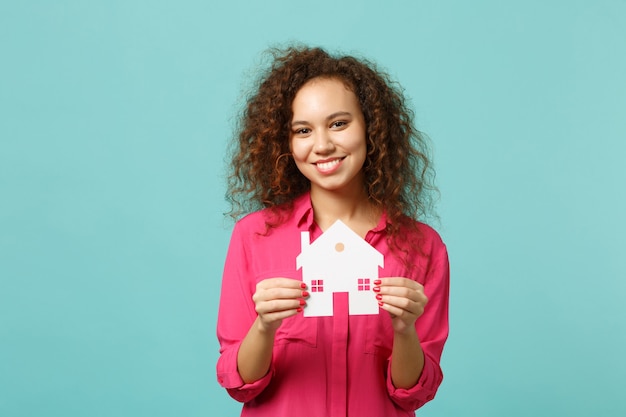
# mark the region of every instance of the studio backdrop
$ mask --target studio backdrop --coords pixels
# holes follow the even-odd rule
[[[9,417],[190,416],[237,416],[241,407],[216,382],[215,365],[219,352],[215,332],[222,268],[232,226],[224,197],[228,142],[251,80],[257,76],[265,48],[297,42],[372,59],[402,85],[415,113],[417,126],[430,138],[440,194],[437,227],[448,247],[451,265],[450,336],[442,360],[445,379],[435,400],[418,411],[418,416],[513,417],[618,417],[626,415],[623,390],[626,385],[626,262],[626,167],[626,4],[623,0],[475,1],[389,1],[323,0],[315,2],[271,1],[28,1],[2,2],[0,17],[0,415]]]

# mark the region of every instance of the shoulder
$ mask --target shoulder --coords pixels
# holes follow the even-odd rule
[[[267,208],[247,214],[236,222],[233,233],[243,233],[252,236],[268,236],[286,230],[290,230],[293,226],[294,221],[290,207],[283,207]]]
[[[236,234],[240,233],[247,234],[254,234],[265,233],[268,216],[268,209],[263,209],[248,214],[238,220],[235,224],[233,233]]]
[[[417,221],[415,221],[417,228],[422,236],[424,240],[428,241],[434,243],[432,244],[444,245],[443,241],[440,235],[434,228],[427,224]]]
[[[300,222],[310,217],[312,210],[309,194],[305,193],[294,200],[281,205],[263,209],[250,213],[246,215],[236,222],[234,230],[266,236],[282,230],[289,230],[297,227]]]
[[[412,246],[418,246],[423,254],[430,255],[435,255],[448,252],[441,236],[434,228],[427,224],[410,218],[405,218],[406,221],[401,229],[402,240]]]

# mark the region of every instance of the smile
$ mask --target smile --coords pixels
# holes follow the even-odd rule
[[[328,173],[334,171],[340,165],[343,160],[343,158],[337,158],[335,159],[322,161],[315,163],[316,166],[319,172]]]

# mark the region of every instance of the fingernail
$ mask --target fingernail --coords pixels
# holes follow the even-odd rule
[[[380,292],[380,287],[376,286],[377,287],[373,287],[373,291],[376,292]]]
[[[382,296],[381,294],[377,294],[376,297],[376,299],[380,301],[381,299],[382,301]]]
[[[378,305],[382,307],[383,306],[383,302],[382,301],[378,301]]]
[[[297,310],[297,312],[301,312],[304,310],[300,307],[298,307]]]
[[[303,282],[302,281],[301,285],[300,285],[302,289],[304,289],[308,286]]]
[[[379,279],[376,279],[373,281],[374,285],[379,285],[383,282]]]
[[[303,306],[307,303],[302,299],[300,299],[299,302],[300,306]]]
[[[306,291],[302,291],[302,297],[308,297],[309,295],[310,294]]]

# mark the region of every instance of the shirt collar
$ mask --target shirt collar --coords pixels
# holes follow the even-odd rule
[[[308,191],[298,197],[294,200],[293,213],[293,219],[295,220],[297,227],[301,230],[305,230],[310,231],[313,226],[314,222],[314,218],[312,205],[310,197],[310,192]]]
[[[374,233],[379,233],[384,231],[386,229],[387,225],[387,216],[386,211],[383,210],[383,211],[380,218],[378,224],[370,231]]]

